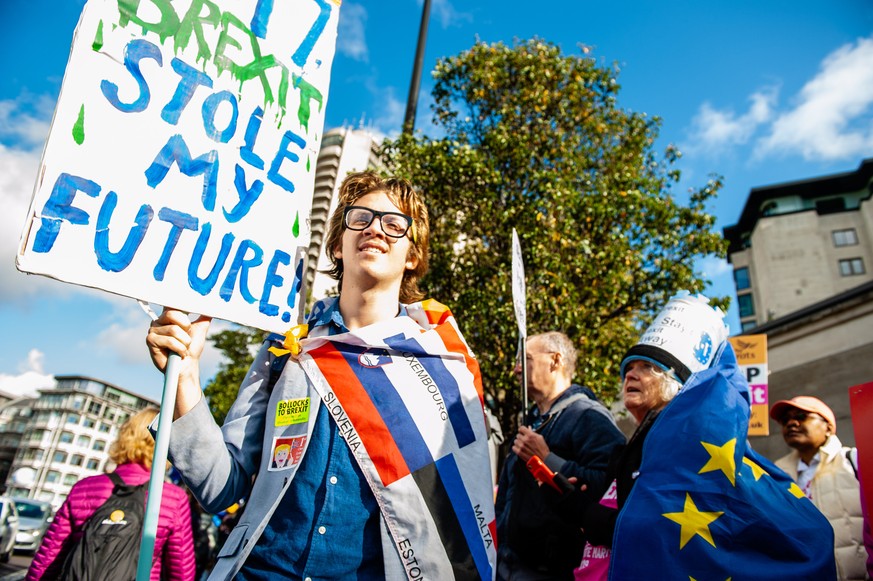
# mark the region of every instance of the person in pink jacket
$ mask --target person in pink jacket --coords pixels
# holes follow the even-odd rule
[[[106,474],[101,474],[82,479],[73,486],[67,498],[56,514],[32,562],[25,578],[28,581],[59,578],[67,555],[82,535],[83,526],[87,520],[110,496],[114,485]],[[176,581],[194,580],[195,566],[190,506],[186,492],[178,486],[165,482],[163,492],[151,573],[151,580],[169,579]],[[138,485],[149,481],[154,447],[154,441],[147,428],[159,411],[154,408],[147,408],[132,417],[121,427],[118,438],[111,446],[109,452],[110,459],[118,465],[115,471],[127,485]]]

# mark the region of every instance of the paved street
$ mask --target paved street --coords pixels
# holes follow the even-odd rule
[[[14,554],[8,563],[0,563],[0,581],[13,581],[23,579],[32,559],[32,555],[26,555]]]

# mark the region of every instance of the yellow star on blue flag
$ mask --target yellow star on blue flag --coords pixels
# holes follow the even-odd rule
[[[709,454],[710,458],[706,464],[699,470],[698,475],[717,470],[721,470],[732,484],[735,485],[736,464],[734,458],[736,446],[736,438],[733,438],[721,446],[701,441],[701,444]]]
[[[725,513],[723,511],[705,512],[699,510],[693,501],[690,494],[686,493],[685,501],[683,511],[670,513],[664,513],[662,516],[679,524],[681,528],[680,533],[680,549],[684,548],[687,543],[696,535],[700,536],[714,547],[716,546],[708,526]]]

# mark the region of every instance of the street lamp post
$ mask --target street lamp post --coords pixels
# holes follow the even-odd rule
[[[415,120],[417,103],[421,80],[421,71],[423,64],[430,10],[431,0],[424,0],[415,58],[408,96],[406,111],[403,128],[403,132],[409,134],[413,132]]]

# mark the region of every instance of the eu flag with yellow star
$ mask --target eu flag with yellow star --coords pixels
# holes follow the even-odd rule
[[[725,341],[711,368],[696,373],[656,420],[644,443],[643,460],[634,485],[617,519],[609,577],[614,580],[663,579],[706,581],[785,579],[827,580],[836,578],[833,531],[827,520],[787,475],[749,447],[747,440],[750,410],[748,384],[738,368],[732,347]]]

